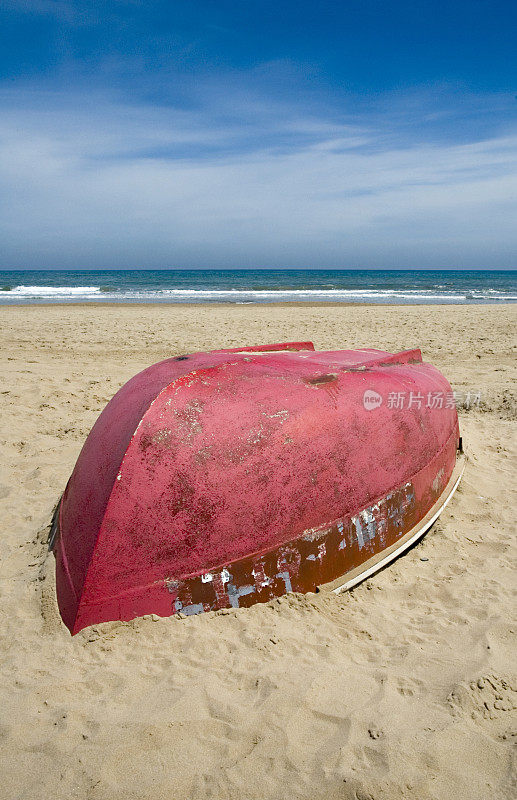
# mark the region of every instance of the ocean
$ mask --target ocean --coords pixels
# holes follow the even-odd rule
[[[120,303],[259,303],[300,301],[398,304],[447,303],[473,304],[517,302],[517,271],[391,270],[322,270],[132,270],[0,271],[0,305],[89,302]]]

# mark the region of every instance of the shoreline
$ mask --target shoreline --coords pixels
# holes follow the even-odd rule
[[[159,308],[171,306],[185,308],[205,308],[266,307],[291,308],[295,307],[310,308],[374,307],[387,308],[395,307],[404,309],[421,307],[430,308],[467,308],[474,307],[478,308],[495,307],[505,308],[517,306],[517,301],[511,302],[447,303],[394,303],[319,301],[298,301],[254,302],[220,302],[216,301],[206,302],[176,302],[172,301],[150,302],[114,302],[110,301],[102,302],[62,302],[28,303],[0,303],[0,310],[6,308],[28,308],[32,309],[59,308]]]

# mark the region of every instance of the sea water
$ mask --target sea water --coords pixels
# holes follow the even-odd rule
[[[18,305],[29,304],[88,302],[121,303],[228,303],[313,302],[340,302],[393,304],[452,303],[469,304],[517,302],[517,270],[495,271],[470,270],[330,270],[322,269],[300,270],[233,270],[116,270],[0,271],[0,304]]]

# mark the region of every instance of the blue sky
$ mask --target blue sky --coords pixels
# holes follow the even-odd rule
[[[4,0],[0,12],[0,268],[333,267],[429,267],[498,268],[517,267],[517,65],[515,40],[517,5],[509,2],[296,2],[69,2],[58,0]]]

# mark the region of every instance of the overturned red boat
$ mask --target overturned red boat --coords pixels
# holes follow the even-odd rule
[[[333,589],[350,587],[388,562],[426,530],[451,496],[460,478],[458,421],[451,388],[437,369],[422,361],[419,349],[393,355],[379,350],[315,352],[312,343],[291,343],[208,352],[168,359],[141,372],[120,389],[101,414],[86,441],[58,507],[52,534],[56,560],[58,606],[65,624],[74,633],[91,624],[154,613],[164,616],[180,612],[187,614],[266,601],[290,591],[307,592],[334,581]]]

